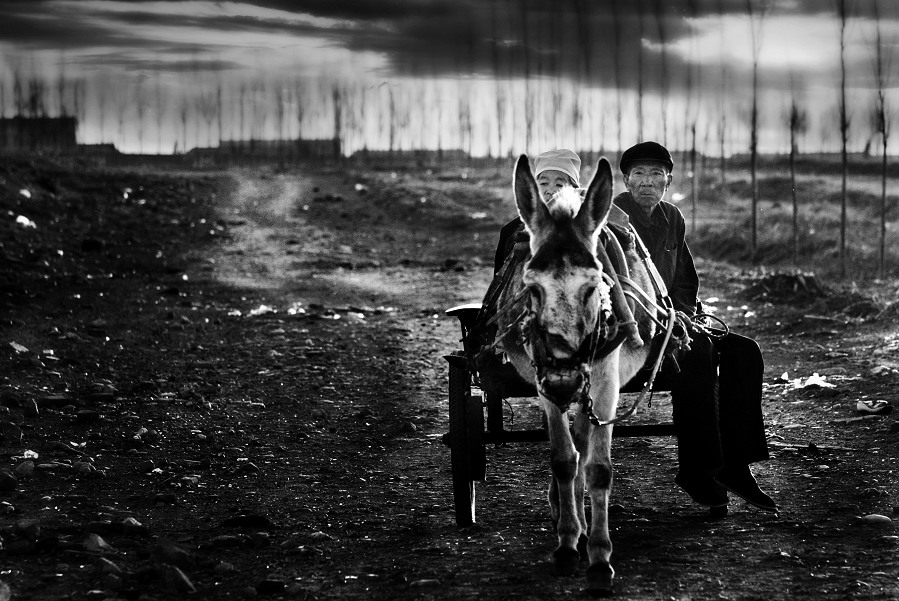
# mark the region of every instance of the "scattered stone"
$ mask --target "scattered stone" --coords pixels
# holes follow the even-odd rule
[[[67,444],[60,441],[53,441],[48,446],[48,450],[52,452],[53,451],[58,451],[71,453],[76,454],[81,454],[81,452]]]
[[[153,503],[156,504],[177,504],[177,496],[173,493],[159,493],[154,496]]]
[[[36,404],[41,407],[60,408],[74,404],[77,402],[67,395],[60,394],[56,395],[50,395],[37,399]]]
[[[254,463],[250,462],[244,462],[239,465],[237,469],[237,474],[246,473],[257,473],[260,471],[258,467]]]
[[[111,392],[93,392],[83,395],[82,397],[86,404],[94,405],[102,403],[109,403],[115,401],[115,395]]]
[[[94,423],[100,420],[100,413],[94,410],[87,409],[77,410],[76,417],[76,421],[80,423]]]
[[[76,474],[81,475],[89,475],[97,471],[93,465],[88,462],[74,462],[72,466]]]
[[[18,465],[15,469],[16,475],[23,477],[28,477],[32,476],[35,468],[35,463],[30,460],[25,460]]]
[[[102,557],[97,558],[96,564],[100,572],[106,574],[121,574],[122,570],[117,564],[106,558]]]
[[[17,408],[21,407],[24,399],[20,392],[11,390],[0,391],[0,406],[6,407]]]
[[[168,540],[162,539],[157,544],[155,550],[155,556],[167,564],[171,564],[185,569],[193,566],[193,559],[188,551],[182,547]]]
[[[880,514],[868,514],[859,518],[860,523],[868,525],[884,526],[885,525],[891,525],[894,523],[890,517]]]
[[[72,470],[72,465],[67,463],[59,462],[53,461],[55,462],[42,463],[35,465],[35,470],[41,472],[51,472],[60,470],[63,471],[67,471]]]
[[[231,563],[222,561],[214,567],[214,571],[218,573],[232,573],[237,572],[237,568]]]
[[[21,442],[23,434],[21,428],[14,424],[8,421],[0,422],[0,438],[6,442],[15,444]]]
[[[266,517],[258,514],[241,514],[224,520],[219,527],[247,528],[258,529],[273,529],[278,527]]]
[[[286,584],[283,580],[269,578],[266,579],[258,583],[256,587],[256,592],[260,595],[271,595],[280,594],[284,592]]]
[[[267,532],[256,532],[249,535],[249,539],[253,546],[258,547],[262,547],[269,546],[271,541],[270,536]]]
[[[17,539],[5,544],[4,549],[6,554],[15,555],[24,555],[29,554],[35,549],[35,542],[25,539]]]
[[[4,469],[0,471],[0,492],[7,492],[11,491],[15,489],[18,483],[17,478],[11,473]]]
[[[147,534],[149,530],[148,528],[133,517],[126,517],[121,523],[123,531],[127,534]]]
[[[196,589],[190,580],[178,567],[164,563],[161,567],[162,579],[167,587],[176,591],[186,593],[195,593]]]
[[[112,590],[118,590],[122,585],[122,577],[118,574],[110,573],[106,574],[102,581],[105,587]],[[108,601],[109,597],[106,598]]]
[[[34,418],[39,416],[39,409],[37,403],[32,399],[28,399],[23,402],[22,406],[23,416],[30,418]]]
[[[116,551],[113,547],[106,542],[103,538],[96,534],[90,533],[83,543],[84,548],[90,551],[104,553],[115,553]]]
[[[247,542],[248,538],[243,535],[220,535],[210,539],[209,543],[216,547],[230,548],[241,547]]]
[[[15,524],[14,529],[15,533],[20,537],[32,540],[39,539],[41,530],[40,522],[35,519],[29,519],[27,520],[21,520]]]

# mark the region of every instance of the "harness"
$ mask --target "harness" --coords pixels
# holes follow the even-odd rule
[[[579,403],[594,426],[611,425],[632,415],[649,394],[664,357],[689,346],[690,340],[686,324],[690,318],[675,311],[666,287],[639,236],[629,223],[625,225],[608,224],[603,227],[595,254],[603,269],[602,297],[610,300],[601,306],[595,327],[571,356],[563,360],[550,356],[545,332],[536,326],[537,316],[530,306],[530,297],[522,303],[528,289],[521,289],[501,307],[497,307],[497,299],[513,278],[516,266],[523,261],[529,248],[524,240],[517,241],[488,289],[478,320],[483,326],[485,343],[479,354],[492,353],[503,337],[516,327],[522,344],[529,339],[533,350],[532,362],[538,384],[548,372],[572,374],[579,391],[560,400],[540,391],[563,411],[567,411],[572,403]],[[628,338],[635,347],[643,346],[633,314],[636,306],[644,310],[665,334],[657,352],[649,378],[636,400],[624,414],[610,420],[600,420],[592,410],[593,402],[589,394],[592,364],[613,352]],[[622,241],[629,247],[633,245],[651,280],[655,299],[644,291],[630,277]],[[511,311],[515,313],[502,332],[498,332],[497,322]]]

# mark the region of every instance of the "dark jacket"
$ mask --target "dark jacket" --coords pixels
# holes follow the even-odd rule
[[[613,202],[629,216],[631,222],[647,249],[667,288],[676,309],[690,315],[695,315],[698,297],[699,281],[692,255],[685,240],[685,221],[679,209],[672,204],[662,200],[648,219],[629,192],[623,192],[614,198]]]
[[[660,202],[648,220],[629,192],[623,192],[612,201],[626,213],[650,254],[652,260],[659,272],[673,302],[675,309],[693,316],[696,312],[698,296],[699,282],[692,255],[685,241],[685,221],[679,209],[666,201]],[[496,250],[494,270],[495,274],[502,266],[516,240],[526,236],[521,219],[516,217],[501,228],[499,243]]]

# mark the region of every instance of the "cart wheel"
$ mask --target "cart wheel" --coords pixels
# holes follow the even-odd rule
[[[483,478],[485,467],[485,451],[482,443],[483,433],[483,411],[478,397],[473,401],[471,394],[471,375],[468,370],[449,364],[449,416],[450,420],[449,443],[451,455],[452,480],[456,522],[460,526],[469,526],[475,522],[475,487],[474,480]],[[481,413],[480,428],[473,427],[477,419],[477,413]]]

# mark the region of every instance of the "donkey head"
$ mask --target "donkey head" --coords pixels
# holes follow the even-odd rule
[[[597,238],[611,206],[613,183],[611,167],[605,158],[600,159],[594,176],[582,201],[575,188],[564,188],[548,203],[543,202],[526,156],[522,155],[517,162],[514,174],[514,191],[519,214],[530,236],[531,259],[525,264],[522,280],[529,294],[530,318],[527,323],[526,349],[537,368],[538,386],[547,397],[561,405],[571,402],[574,395],[581,391],[590,368],[588,347],[596,342],[595,336],[603,316],[603,308],[609,306],[608,289],[602,278],[602,268],[595,254]]]

